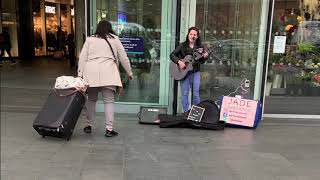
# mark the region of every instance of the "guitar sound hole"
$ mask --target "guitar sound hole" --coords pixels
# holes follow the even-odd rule
[[[187,68],[189,64],[190,63],[186,62],[185,65],[184,69],[188,69]]]

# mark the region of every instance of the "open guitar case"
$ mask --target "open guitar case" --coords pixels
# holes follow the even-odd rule
[[[190,112],[190,110],[180,115],[159,114],[158,117],[160,121],[159,124],[160,128],[195,128],[199,129],[218,130],[223,130],[225,126],[225,122],[224,121],[220,121],[220,112],[219,108],[215,102],[210,100],[205,100],[201,102],[196,106],[198,106],[206,109],[205,110],[204,113],[200,122],[191,121],[187,119]]]

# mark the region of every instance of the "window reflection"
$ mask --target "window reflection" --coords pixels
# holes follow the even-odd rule
[[[207,44],[212,51],[206,63],[204,64],[201,75],[201,95],[203,99],[216,99],[222,95],[227,95],[235,90],[240,85],[241,81],[245,78],[249,79],[252,85],[254,84],[258,47],[258,32],[260,24],[260,0],[250,1],[232,1],[218,0],[214,1],[206,0],[199,0],[197,3],[197,12],[201,12],[196,14],[196,26],[201,29],[202,41]],[[244,96],[247,98],[253,98],[253,86],[251,86],[249,92]],[[237,94],[241,94],[241,92],[236,92]]]
[[[124,102],[134,102],[157,103],[159,102],[160,58],[160,41],[161,33],[160,35],[161,23],[161,1],[151,0],[114,0],[110,1],[102,0],[97,0],[97,22],[103,19],[110,21],[115,31],[120,38],[125,48],[133,68],[133,72],[135,77],[134,81],[126,81],[127,85],[126,95],[122,97],[118,97],[117,101]],[[125,72],[121,69],[122,76],[125,76]]]

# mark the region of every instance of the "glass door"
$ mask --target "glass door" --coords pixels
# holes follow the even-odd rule
[[[127,83],[126,93],[124,97],[118,97],[117,100],[121,104],[148,104],[163,105],[167,106],[169,103],[169,86],[170,80],[168,70],[168,59],[172,42],[171,30],[176,28],[172,26],[174,20],[172,8],[174,3],[168,0],[96,0],[90,2],[90,33],[93,34],[99,21],[104,19],[110,22],[125,48],[133,68],[134,80]]]
[[[255,0],[217,0],[213,1],[209,0],[186,1],[185,4],[189,4],[184,9],[191,8],[188,25],[198,27],[201,31],[202,42],[206,44],[212,52],[201,70],[201,84],[200,95],[202,99],[212,99],[216,100],[223,95],[229,95],[231,96],[240,95],[244,98],[253,99],[257,100],[261,98],[261,91],[264,55],[265,51],[265,47],[267,24],[267,18],[269,5],[269,1]],[[180,29],[187,29],[188,26],[184,25]],[[185,40],[185,34],[180,38]],[[182,9],[182,12],[187,11]]]

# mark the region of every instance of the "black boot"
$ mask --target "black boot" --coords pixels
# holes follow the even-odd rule
[[[91,126],[88,126],[84,127],[83,131],[86,133],[91,133]]]

